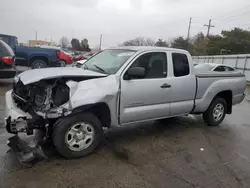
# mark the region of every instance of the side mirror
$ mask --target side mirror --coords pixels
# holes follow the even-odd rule
[[[144,78],[146,76],[146,72],[145,68],[141,67],[133,67],[129,69],[128,70],[124,78],[126,80],[130,80],[132,78]]]

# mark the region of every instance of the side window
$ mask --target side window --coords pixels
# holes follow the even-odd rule
[[[167,62],[166,53],[162,52],[151,52],[142,55],[132,64],[130,68],[133,67],[141,67],[145,68],[146,74],[146,75],[143,79],[163,78],[165,78],[167,75]]]
[[[230,67],[225,67],[225,70],[228,71],[234,71],[234,69]]]
[[[186,55],[185,54],[177,53],[172,53],[173,68],[174,72],[174,76],[177,77],[185,76],[189,74],[190,72],[188,59]]]
[[[0,36],[0,40],[2,40],[6,43],[9,44],[9,38],[8,37]]]
[[[225,71],[224,66],[219,66],[215,68],[214,71],[223,72]]]

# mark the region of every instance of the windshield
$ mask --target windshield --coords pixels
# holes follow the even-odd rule
[[[109,74],[115,74],[120,68],[128,59],[130,57],[136,52],[131,50],[117,49],[112,49],[110,50],[105,50],[97,54],[88,60],[87,61],[83,66],[82,68],[88,69],[99,72]]]
[[[195,66],[195,69],[198,70],[206,71],[210,71],[215,67],[213,65],[204,63],[203,64],[199,64]]]

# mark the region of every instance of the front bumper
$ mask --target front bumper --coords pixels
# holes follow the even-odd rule
[[[5,124],[7,132],[11,133],[12,134],[16,134],[18,133],[18,129],[19,127],[22,128],[26,126],[26,120],[32,118],[30,114],[25,112],[18,108],[13,100],[12,95],[12,89],[5,94]]]
[[[0,79],[3,79],[14,78],[16,74],[16,70],[14,69],[0,69]]]

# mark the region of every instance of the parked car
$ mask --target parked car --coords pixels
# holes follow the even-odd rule
[[[229,66],[224,64],[208,63],[201,63],[195,66],[195,68],[196,70],[209,71],[226,72],[236,71],[235,70],[235,69]]]
[[[194,62],[193,63],[194,66],[198,65],[198,63]]]
[[[61,50],[56,53],[61,53],[57,55],[59,56],[57,57],[60,57],[62,65],[61,63],[62,68],[63,67],[67,65],[71,65],[73,62],[73,56],[70,54],[62,50]]]
[[[87,60],[88,59],[83,59],[85,60],[80,60],[73,63],[72,66],[75,67],[81,68],[82,66],[83,65],[84,65]]]
[[[7,78],[13,78],[15,75],[16,74],[14,62],[14,53],[10,46],[4,42],[5,41],[0,40],[0,79]]]
[[[58,53],[60,52],[61,53],[57,55],[60,57],[61,61],[60,63],[62,64],[59,64],[63,67],[65,66],[73,63],[73,57],[69,52],[65,51],[59,47],[53,46],[46,46],[42,45],[38,47],[42,48],[53,49],[57,49]]]
[[[5,96],[6,128],[9,133],[16,134],[23,131],[27,134],[33,134],[34,129],[45,131],[45,135],[51,137],[56,150],[63,156],[70,159],[88,155],[97,147],[103,136],[103,128],[122,127],[129,124],[191,114],[202,114],[205,122],[211,126],[218,126],[224,119],[226,114],[232,114],[232,106],[243,101],[246,80],[244,75],[236,72],[229,73],[213,72],[202,73],[194,70],[191,54],[186,51],[177,49],[156,47],[121,47],[102,51],[88,60],[82,68],[67,67],[63,68],[52,68],[26,71],[17,76],[12,90],[8,91]]]
[[[84,55],[75,55],[74,57],[73,55],[73,60],[74,62],[86,59]]]
[[[17,37],[13,36],[0,34],[0,39],[3,39],[13,50],[15,54],[16,59],[15,64],[21,66],[25,66],[33,68],[31,69],[39,68],[54,67],[58,67],[65,66],[65,64],[70,64],[72,63],[72,59],[68,61],[68,57],[70,59],[66,53],[60,50],[52,48],[31,47],[22,46],[18,46]]]

